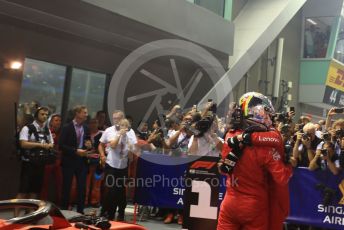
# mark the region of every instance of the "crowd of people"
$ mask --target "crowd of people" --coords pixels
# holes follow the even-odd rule
[[[61,114],[49,114],[49,108],[37,106],[27,113],[20,127],[19,142],[22,163],[19,193],[16,198],[37,198],[51,200],[64,209],[70,209],[73,204],[77,204],[77,211],[83,213],[85,205],[101,206],[100,215],[121,221],[125,220],[125,210],[129,194],[126,185],[127,177],[135,177],[135,165],[140,152],[145,151],[179,157],[190,155],[210,156],[222,158],[219,162],[220,172],[225,174],[240,173],[242,167],[254,159],[238,160],[251,156],[248,152],[259,149],[263,152],[272,151],[271,156],[283,158],[277,165],[271,164],[266,165],[272,176],[269,180],[279,181],[280,185],[272,186],[269,192],[278,191],[282,194],[292,173],[292,167],[307,167],[311,170],[330,170],[335,176],[344,169],[344,119],[333,120],[334,115],[344,113],[340,108],[331,108],[325,121],[312,122],[311,117],[303,116],[296,120],[294,111],[283,113],[266,112],[268,106],[259,107],[254,115],[262,120],[246,127],[258,126],[258,130],[245,131],[242,126],[243,118],[251,115],[243,109],[246,103],[241,101],[238,105],[231,103],[227,117],[219,118],[216,114],[216,104],[210,100],[200,112],[195,106],[186,112],[178,104],[162,117],[158,117],[150,124],[146,121],[140,121],[137,129],[133,127],[131,117],[118,110],[112,112],[112,126],[106,124],[106,113],[100,110],[94,118],[89,118],[86,106],[75,106],[73,120],[63,125],[61,123]],[[176,219],[179,224],[183,223],[182,210],[161,209],[155,209],[155,215],[163,217],[166,224],[171,223]],[[55,153],[56,159],[52,162],[42,164],[34,162],[33,158],[24,152],[33,152],[37,149],[43,149]],[[265,134],[270,138],[277,138],[279,145],[259,142]],[[229,212],[220,212],[219,223],[229,224],[222,221]],[[274,218],[286,218],[287,208],[280,216],[276,212]],[[54,184],[53,198],[49,189],[53,180]],[[233,196],[238,196],[237,191],[226,191]],[[278,175],[278,166],[284,169],[283,173]],[[270,198],[262,195],[260,202]],[[269,129],[259,130],[261,124]],[[265,220],[260,216],[257,225]],[[271,122],[266,122],[267,113]],[[226,205],[222,210],[232,208]],[[253,119],[244,119],[246,123]],[[296,226],[304,229],[308,226]],[[262,209],[253,211],[261,213]],[[249,180],[247,183],[256,183]],[[249,204],[250,200],[245,199]]]

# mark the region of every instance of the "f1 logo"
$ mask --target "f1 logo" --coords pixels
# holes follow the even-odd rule
[[[209,170],[210,169],[217,163],[215,162],[201,161],[197,161],[193,163],[190,168],[195,169],[200,168],[204,168]]]

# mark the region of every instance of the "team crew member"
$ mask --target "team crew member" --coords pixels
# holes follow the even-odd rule
[[[35,153],[34,151],[38,149],[51,149],[54,147],[53,143],[54,143],[53,139],[49,130],[45,125],[48,117],[48,108],[44,107],[39,107],[36,111],[34,115],[34,119],[35,119],[33,123],[23,127],[20,133],[19,139],[22,150],[22,163],[20,183],[19,193],[16,197],[20,199],[25,198],[37,199],[42,187],[43,178],[45,165],[38,162],[32,162],[28,156],[24,153],[27,151],[33,154]]]

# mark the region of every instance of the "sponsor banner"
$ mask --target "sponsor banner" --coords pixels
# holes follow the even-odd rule
[[[183,229],[203,229],[216,230],[219,208],[218,209],[219,197],[219,186],[220,178],[217,167],[218,157],[203,157],[191,163],[190,163],[186,173],[185,180],[191,182],[186,184],[184,196],[184,204],[183,215],[184,219],[183,224]]]
[[[329,104],[336,107],[344,107],[344,92],[341,91],[337,89],[333,88],[329,86],[326,86],[325,91],[324,97],[323,98],[323,102],[327,104]]]
[[[310,171],[306,168],[299,168],[295,170],[289,185],[290,189],[290,204],[291,210],[289,218],[288,216],[288,221],[331,229],[344,229],[344,207],[343,203],[344,199],[344,173],[335,176],[328,171]]]
[[[329,66],[329,68],[326,81],[326,85],[338,90],[342,92],[344,92],[344,65],[334,60],[332,60]]]
[[[190,160],[183,164],[180,164],[179,158],[170,156],[153,153],[149,153],[145,152],[143,157],[138,158],[136,174],[137,178],[135,180],[135,202],[142,205],[168,208],[183,209],[184,205],[183,195],[184,195],[186,185],[190,186],[192,182],[190,179],[185,180],[186,172],[190,161],[196,164],[194,167],[199,167],[204,166],[209,167],[211,165],[206,165],[200,160],[199,156],[195,157],[189,155]],[[219,183],[221,184],[219,198],[221,201],[225,190],[225,182],[226,178],[222,176]],[[170,165],[161,165],[152,162],[164,162],[163,161],[170,162]],[[173,165],[173,161],[179,162],[179,164]],[[215,167],[217,165],[213,165],[210,167]],[[198,173],[202,173],[200,170]]]
[[[333,229],[344,229],[344,172],[336,176],[327,171],[310,171],[306,168],[296,168],[289,184],[290,194],[290,215],[286,221],[291,222]],[[189,185],[193,180],[185,182],[186,175],[189,163],[178,165],[161,165],[139,158],[137,168],[137,179],[135,193],[135,200],[138,204],[169,208],[184,209],[184,202],[189,204],[190,206],[199,204],[196,197],[200,195],[191,195],[188,201],[184,201],[183,197],[186,188],[185,184]],[[207,168],[213,168],[213,164],[207,160],[192,158],[193,169],[188,169],[198,177],[203,174],[205,178],[211,178],[215,177],[214,173],[206,171]],[[145,159],[154,158],[160,158],[157,160],[171,161],[175,160],[175,157],[157,154],[145,153]],[[219,199],[217,207],[219,207],[225,191],[225,177],[220,176]],[[210,195],[210,205],[201,204],[211,208],[215,207],[213,195]],[[214,184],[210,186],[210,193],[217,192]],[[195,184],[202,185],[208,188],[205,184],[202,183],[203,179]],[[200,170],[202,166],[203,170]],[[209,194],[207,199],[209,200]]]

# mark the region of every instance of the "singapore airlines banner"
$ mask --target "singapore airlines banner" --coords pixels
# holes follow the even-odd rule
[[[321,170],[313,172],[306,169],[301,168],[294,170],[294,175],[290,183],[291,212],[288,218],[289,221],[332,229],[344,229],[344,172],[336,176],[327,171],[321,171]]]
[[[225,193],[226,177],[220,177],[216,180],[216,171],[211,171],[215,165],[218,159],[211,159],[203,157],[199,159],[190,157],[181,158],[168,156],[160,154],[153,154],[143,153],[138,160],[137,166],[136,183],[128,186],[135,186],[135,202],[142,205],[169,208],[184,209],[185,221],[183,229],[200,229],[199,226],[213,226],[213,228],[209,227],[206,229],[216,229],[216,223],[220,205]],[[333,229],[344,230],[344,172],[336,176],[327,171],[310,171],[306,168],[296,168],[289,184],[290,196],[290,214],[286,222],[297,223]],[[196,207],[196,211],[199,211],[197,219],[192,212],[192,207]],[[237,181],[235,177],[231,177],[231,180],[240,186],[240,182]],[[202,186],[195,187],[194,184],[196,182]],[[187,171],[192,172],[192,175],[188,175]],[[165,165],[159,164],[158,162],[165,163]],[[216,204],[216,196],[219,202]],[[208,172],[204,173],[205,170],[211,170]],[[193,179],[196,175],[197,180]],[[174,162],[179,164],[170,164]]]

